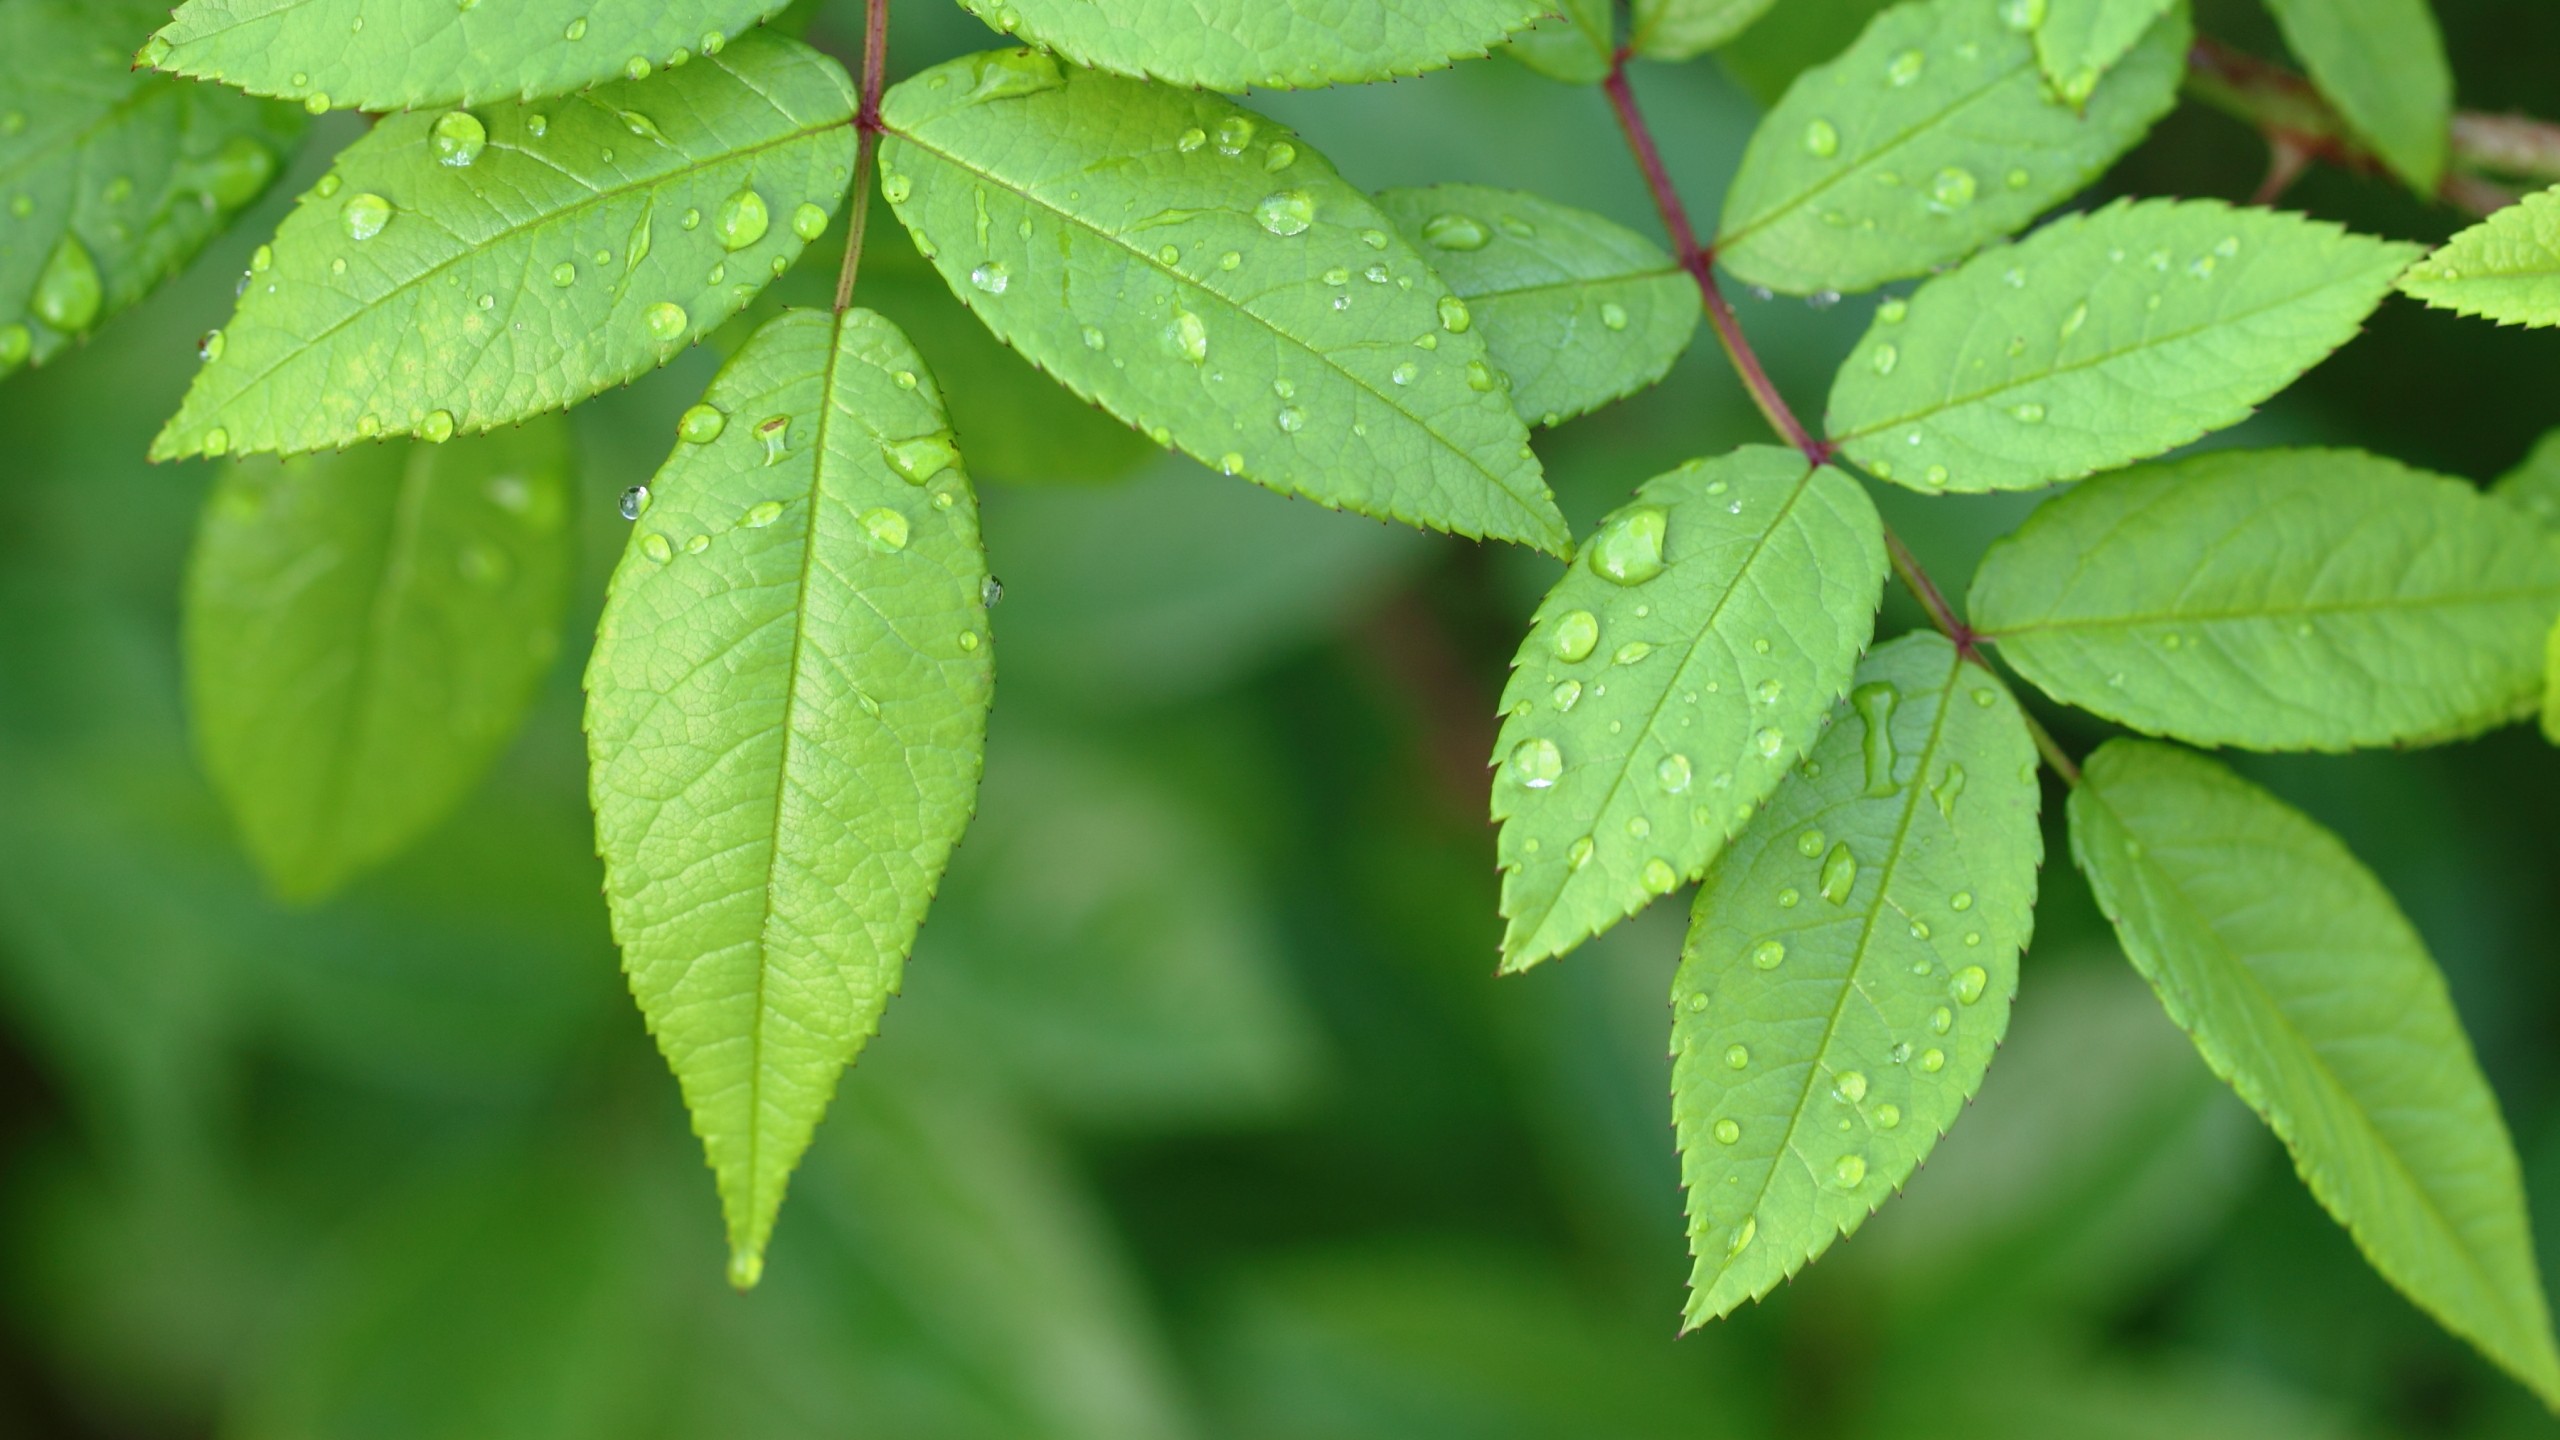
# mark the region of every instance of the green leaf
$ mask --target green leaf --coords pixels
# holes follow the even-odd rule
[[[2540,727],[2545,738],[2555,745],[2560,745],[2560,623],[2556,623],[2545,642],[2545,680],[2540,715]]]
[[[1764,108],[1773,106],[1800,73],[1843,52],[1886,5],[1885,0],[1786,0],[1717,53],[1717,62]]]
[[[2545,327],[2560,323],[2560,186],[2527,196],[2462,231],[2409,269],[2400,282],[2400,289],[2434,307],[2514,325]]]
[[[2208,1062],[2282,1138],[2306,1184],[2392,1284],[2551,1402],[2560,1405],[2560,1351],[2555,1353],[2512,1145],[2433,960],[2385,890],[2331,833],[2211,760],[2165,745],[2119,739],[2096,752],[2069,801],[2071,848],[2131,959]]]
[[[1558,0],[1556,13],[1515,34],[1507,45],[1508,52],[1517,60],[1540,73],[1569,84],[1596,84],[1606,77],[1613,61],[1616,43],[1614,0]]]
[[[1633,503],[1606,518],[1541,605],[1505,692],[1491,812],[1501,828],[1503,967],[1515,971],[1568,950],[1700,874],[1813,742],[1871,635],[1886,565],[1879,521],[1866,493],[1850,477],[1782,448],[1759,446],[1688,465],[1645,483]]]
[[[1635,53],[1652,59],[1683,61],[1719,47],[1743,31],[1769,9],[1773,0],[1633,0],[1630,45]]]
[[[2034,488],[2147,458],[2236,422],[2352,336],[2415,250],[2291,214],[2165,199],[2066,216],[2012,247],[1988,252],[1921,286],[1908,302],[1888,301],[1833,385],[1826,424],[1845,454],[1875,474],[1917,489],[1969,492]]]
[[[2106,72],[2115,66],[2176,0],[2049,0],[2033,34],[2039,66],[2055,92],[2074,105],[2086,99]],[[2041,0],[2011,0],[2035,8]]]
[[[1879,648],[1859,666],[1850,709],[1716,864],[1699,893],[1674,987],[1673,1100],[1694,1265],[1685,1322],[1700,1325],[1761,1296],[1859,1225],[1912,1175],[1977,1090],[2006,1027],[2032,919],[2042,847],[2035,749],[2015,701],[1991,673],[1936,634],[1913,634]]]
[[[1598,216],[1521,192],[1453,184],[1380,193],[1376,201],[1472,311],[1497,370],[1511,377],[1511,400],[1521,415],[1545,426],[1594,410],[1658,382],[1689,345],[1702,313],[1697,284],[1652,241]]]
[[[2492,484],[2491,493],[2530,512],[2547,527],[2560,529],[2560,428],[2544,433],[2524,460]]]
[[[220,353],[199,376],[151,451],[155,459],[254,451],[303,452],[383,435],[476,433],[566,406],[653,369],[745,305],[823,225],[852,174],[854,93],[840,66],[795,42],[759,34],[682,69],[554,102],[491,105],[458,125],[422,112],[389,117],[349,147],[259,254]]]
[[[565,426],[553,419],[484,439],[444,445],[367,446],[341,455],[231,465],[207,501],[185,592],[186,659],[194,729],[206,765],[273,889],[292,900],[316,899],[401,849],[447,814],[511,739],[555,655],[575,556],[570,455]]]
[[[1985,556],[1968,601],[1974,623],[2021,675],[2056,699],[2148,732],[2209,744],[2280,750],[2434,742],[2474,733],[2530,714],[2542,690],[2542,640],[2560,606],[2560,545],[2469,485],[2346,449],[2216,453],[2100,478],[2048,502]]]
[[[1726,200],[1716,254],[1745,281],[1790,293],[1862,290],[1954,261],[2069,197],[2133,144],[2175,101],[2190,29],[2182,8],[2163,15],[2129,56],[2103,79],[2080,112],[2046,99],[2031,42],[1999,0],[1928,0],[1887,10],[1836,60],[1801,74],[1755,132]]]
[[[1156,438],[1223,470],[1327,506],[1457,533],[1513,540],[1560,553],[1569,538],[1467,308],[1393,230],[1388,217],[1289,132],[1220,98],[1059,65],[1034,51],[967,56],[895,86],[884,104],[883,189],[921,248],[998,336],[1073,389]]]
[[[654,482],[609,592],[587,678],[591,785],[613,923],[633,989],[682,1086],[719,1181],[738,1283],[753,1284],[787,1179],[845,1067],[876,1028],[928,903],[974,804],[993,674],[981,599],[986,573],[971,490],[952,447],[937,390],[905,338],[870,311],[790,312],[770,323],[723,369]]]
[[[147,0],[12,0],[0,6],[0,191],[7,208],[0,220],[0,375],[45,361],[112,314],[134,304],[191,258],[267,187],[300,140],[303,119],[286,108],[132,72],[124,50],[158,12]]]
[[[639,78],[720,53],[725,43],[783,8],[785,0],[511,0],[485,6],[453,0],[184,0],[137,58],[141,64],[301,102],[315,114],[337,107],[376,111],[556,95],[622,77]]]
[[[959,0],[964,7],[999,30],[1098,70],[1229,92],[1255,87],[1280,90],[1393,79],[1443,68],[1460,59],[1483,57],[1509,33],[1526,27],[1553,8],[1550,0]]]
[[[2317,87],[2394,173],[2422,194],[2432,194],[2445,166],[2453,85],[2442,37],[2426,0],[2267,0],[2290,50],[2301,59]]]

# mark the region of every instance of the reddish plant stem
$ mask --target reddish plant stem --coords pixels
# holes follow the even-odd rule
[[[1793,413],[1746,339],[1737,317],[1714,277],[1712,252],[1703,246],[1662,160],[1660,152],[1627,80],[1627,67],[1632,51],[1620,48],[1602,85],[1672,242],[1676,258],[1698,285],[1708,322],[1754,403],[1780,436],[1818,465],[1830,457],[1831,445],[1811,435]]]
[[[834,311],[840,315],[852,304],[867,227],[872,167],[881,131],[880,104],[884,89],[887,39],[887,0],[866,0],[864,44],[858,109],[854,122],[858,133],[857,156],[852,192],[849,203],[847,247],[834,299]]]

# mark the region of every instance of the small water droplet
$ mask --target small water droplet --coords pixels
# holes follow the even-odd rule
[[[674,553],[672,544],[663,534],[651,533],[642,538],[641,550],[649,559],[662,564],[670,562]]]
[[[1840,140],[1836,127],[1826,119],[1816,118],[1808,122],[1803,133],[1803,146],[1808,153],[1818,158],[1828,159],[1836,155],[1839,148]]]
[[[486,148],[487,132],[482,122],[467,111],[455,110],[442,115],[431,128],[431,148],[440,164],[463,169],[474,164]]]
[[[1889,1103],[1883,1103],[1876,1108],[1872,1117],[1877,1128],[1887,1130],[1897,1129],[1903,1118],[1899,1106]]]
[[[1509,761],[1514,777],[1526,788],[1540,790],[1552,787],[1560,777],[1563,766],[1563,758],[1560,750],[1553,741],[1543,738],[1533,738],[1521,742],[1513,749]]]
[[[788,437],[791,420],[788,415],[772,415],[756,423],[753,433],[764,450],[764,466],[769,467],[779,463],[788,452]]]
[[[1882,344],[1877,347],[1871,357],[1871,365],[1877,375],[1884,376],[1892,373],[1898,361],[1898,348],[1891,344]]]
[[[1758,944],[1751,953],[1750,960],[1755,968],[1765,971],[1775,969],[1785,961],[1787,951],[1783,943],[1775,940],[1767,940]]]
[[[1442,329],[1452,333],[1464,333],[1470,328],[1472,321],[1471,313],[1464,301],[1453,295],[1445,295],[1438,302],[1438,312]]]
[[[1942,169],[1932,178],[1930,195],[1933,207],[1943,211],[1951,211],[1964,208],[1972,202],[1977,192],[1977,180],[1971,172],[1961,167],[1950,166]]]
[[[1818,893],[1832,905],[1844,905],[1853,891],[1858,871],[1858,864],[1848,845],[1844,841],[1835,844],[1825,858],[1819,873]]]
[[[1678,886],[1679,876],[1672,866],[1661,858],[1656,857],[1648,860],[1643,868],[1641,881],[1648,892],[1657,895],[1667,895]]]
[[[1316,215],[1315,200],[1306,192],[1299,189],[1272,193],[1266,197],[1256,206],[1255,217],[1262,228],[1274,236],[1291,237],[1303,234],[1311,227]]]
[[[1795,842],[1798,853],[1807,858],[1819,857],[1823,852],[1825,834],[1817,828],[1808,830],[1800,834]]]
[[[1656,768],[1656,780],[1667,793],[1678,794],[1689,790],[1693,780],[1693,767],[1686,755],[1672,754],[1660,761]]]
[[[1868,797],[1879,798],[1892,795],[1898,787],[1893,775],[1897,757],[1890,726],[1899,698],[1898,691],[1888,682],[1872,682],[1853,690],[1852,704],[1864,727],[1863,752],[1866,773],[1863,793]]]
[[[973,288],[990,295],[1002,295],[1010,285],[1009,269],[999,261],[988,261],[975,266],[969,273],[969,280]]]
[[[2022,33],[2034,32],[2043,22],[2047,10],[2046,0],[2002,0],[1999,10],[2001,21],[2011,30]]]
[[[345,234],[355,241],[367,241],[382,232],[392,218],[393,206],[381,196],[368,192],[360,192],[349,197],[341,209],[341,224]]]
[[[909,523],[903,513],[886,506],[865,511],[860,517],[860,523],[869,537],[874,549],[886,553],[894,553],[904,549],[909,540]]]
[[[418,433],[427,442],[441,444],[451,439],[456,429],[456,421],[450,411],[441,408],[429,412],[421,422]]]
[[[1985,993],[1988,983],[1987,971],[1982,966],[1966,966],[1953,976],[1953,988],[1955,996],[1961,1004],[1970,1005],[1977,1003]]]
[[[1841,1071],[1835,1078],[1834,1095],[1844,1102],[1853,1105],[1861,1103],[1867,1095],[1869,1088],[1867,1077],[1857,1070]]]
[[[632,486],[623,491],[619,498],[617,508],[622,518],[627,521],[636,521],[645,511],[650,503],[651,493],[646,486]]]
[[[1855,1188],[1861,1185],[1867,1174],[1867,1163],[1863,1156],[1854,1153],[1840,1156],[1834,1165],[1834,1174],[1839,1184],[1847,1188]]]
[[[1205,324],[1198,315],[1178,307],[1163,333],[1166,349],[1195,365],[1204,364],[1209,352],[1209,338]]]
[[[644,322],[651,335],[661,341],[670,342],[681,339],[689,324],[689,317],[682,307],[671,302],[657,302],[644,311]]]
[[[704,402],[689,408],[679,418],[677,432],[680,439],[691,444],[706,444],[718,438],[725,428],[727,418],[724,412]]]
[[[1551,645],[1557,656],[1567,662],[1578,662],[1589,656],[1598,644],[1600,628],[1596,615],[1587,610],[1573,610],[1556,620],[1551,636]]]
[[[1747,1068],[1750,1061],[1750,1053],[1747,1046],[1738,1043],[1728,1047],[1723,1058],[1728,1068],[1738,1071]]]
[[[1253,120],[1242,115],[1233,115],[1221,120],[1215,128],[1214,134],[1216,147],[1220,154],[1231,158],[1241,155],[1250,145],[1258,129]]]
[[[1614,302],[1607,302],[1602,305],[1600,313],[1604,327],[1614,332],[1623,331],[1627,328],[1630,318],[1624,307]]]
[[[1923,52],[1915,49],[1902,52],[1891,61],[1886,72],[1889,84],[1896,88],[1906,87],[1918,80],[1925,69],[1926,57]]]
[[[1616,513],[1605,521],[1588,545],[1592,572],[1621,586],[1639,585],[1659,575],[1664,569],[1663,551],[1667,533],[1667,511],[1657,506],[1631,506]]]
[[[1731,1118],[1717,1120],[1713,1128],[1714,1135],[1719,1144],[1730,1145],[1737,1143],[1742,1133],[1739,1124]]]

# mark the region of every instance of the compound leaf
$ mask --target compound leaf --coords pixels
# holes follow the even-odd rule
[[[2355,334],[2414,250],[2297,216],[2206,201],[2149,201],[2064,217],[2014,246],[1976,256],[1956,271],[1925,283],[1906,302],[1890,301],[1834,383],[1826,422],[1846,454],[1877,475],[1917,489],[1967,492],[2032,488],[2145,459],[2237,421]]]
[[[1877,512],[1855,480],[1784,449],[1761,446],[1690,464],[1645,483],[1633,503],[1607,518],[1542,603],[1506,688],[1491,812],[1500,826],[1504,968],[1518,970],[1569,949],[1701,873],[1813,742],[1871,635],[1886,564]]]
[[[1913,1173],[1977,1091],[2004,1032],[2031,923],[2042,851],[2035,749],[2015,701],[1995,677],[1936,634],[1914,634],[1880,647],[1859,666],[1850,708],[1707,875],[1673,986],[1673,1099],[1694,1264],[1686,1322],[1699,1325],[1762,1295],[1858,1226]]]
[[[1483,57],[1509,33],[1528,26],[1553,9],[1552,0],[959,0],[964,7],[998,28],[1086,67],[1233,93],[1252,87],[1289,89],[1392,79],[1446,67],[1459,59]]]
[[[1745,281],[1790,293],[1861,290],[1959,259],[1986,241],[2011,232],[2082,187],[2136,141],[2174,102],[2191,30],[2182,8],[2163,15],[2077,111],[2049,100],[2015,0],[1928,0],[1885,11],[1837,59],[1801,74],[1753,135],[1725,203],[1716,253],[1730,270]]]
[[[2039,66],[2055,92],[2074,105],[2085,101],[2105,73],[2120,61],[2158,18],[2176,4],[2176,0],[2049,0],[2035,29],[2034,40]],[[2013,4],[2035,7],[2039,0],[2008,0]]]
[[[303,118],[286,108],[132,72],[125,49],[159,12],[145,0],[18,0],[0,6],[0,238],[0,375],[45,361],[110,315],[134,304],[196,254],[242,208],[264,192],[300,139]]]
[[[854,93],[840,66],[795,42],[760,33],[681,69],[557,101],[388,117],[350,147],[262,250],[223,342],[153,446],[154,459],[251,451],[304,452],[382,435],[474,433],[569,405],[657,366],[741,308],[820,232],[852,173]]]
[[[2446,162],[2453,85],[2442,39],[2427,0],[2267,0],[2289,49],[2301,59],[2315,84],[2394,173],[2423,195],[2434,192]]]
[[[1629,46],[1634,53],[1657,60],[1683,61],[1719,47],[1743,31],[1769,9],[1773,0],[1633,0]]]
[[[1469,184],[1381,192],[1376,201],[1472,311],[1496,369],[1509,378],[1512,403],[1523,417],[1546,426],[1596,409],[1658,382],[1690,343],[1702,313],[1697,285],[1677,263],[1650,240],[1598,216],[1521,192]]]
[[[2434,962],[2385,889],[2330,832],[2208,758],[2156,743],[2118,739],[2093,755],[2068,803],[2071,849],[2130,957],[2209,1064],[2280,1136],[2307,1186],[2347,1229],[2372,1265],[2415,1302],[2554,1404],[2560,1404],[2560,1352],[2555,1354],[2513,1147]]]
[[[762,328],[717,377],[652,486],[611,584],[587,678],[591,787],[612,918],[634,992],[680,1082],[719,1183],[737,1283],[753,1284],[785,1185],[844,1069],[876,1029],[941,872],[973,809],[993,676],[981,596],[987,578],[974,505],[934,384],[905,338],[874,313],[788,312]]]
[[[993,332],[1074,390],[1149,434],[1218,468],[1332,508],[1561,552],[1569,538],[1466,304],[1446,288],[1379,209],[1287,131],[1217,97],[1059,65],[1039,52],[1007,51],[965,57],[902,82],[884,103],[883,190],[926,254]]]
[[[1569,84],[1594,84],[1600,82],[1610,70],[1616,45],[1614,0],[1557,0],[1556,13],[1515,34],[1507,45],[1508,52],[1517,60],[1540,73]]]
[[[2529,715],[2541,693],[2544,637],[2560,609],[2560,544],[2473,486],[2352,450],[2220,452],[2098,478],[2048,502],[1987,554],[1971,590],[1970,615],[2019,673],[2053,697],[2145,731],[2216,746],[2322,750],[2451,739]]]
[[[2514,325],[2545,327],[2560,323],[2560,187],[2532,194],[2463,230],[2407,271],[2399,288],[2431,306]]]
[[[508,0],[486,5],[449,0],[184,0],[136,58],[144,65],[300,102],[315,114],[336,107],[375,111],[552,95],[688,63],[694,54],[717,55],[728,40],[783,8],[783,0]]]
[[[194,734],[206,766],[273,890],[292,900],[315,900],[402,848],[441,819],[474,785],[511,738],[555,656],[575,556],[569,447],[564,423],[551,419],[494,436],[446,445],[368,446],[339,455],[229,466],[206,503],[185,591],[185,649]]]

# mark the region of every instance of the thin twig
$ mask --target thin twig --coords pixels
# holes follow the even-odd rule
[[[834,312],[841,314],[852,304],[867,227],[872,168],[881,131],[880,104],[884,88],[887,38],[887,0],[867,0],[860,98],[855,123],[858,133],[857,156],[848,220],[847,247],[834,300]]]
[[[1899,536],[1888,526],[1883,530],[1886,549],[1893,570],[1922,606],[1934,626],[1954,643],[1963,658],[1980,662],[1979,637],[1956,613],[1952,605]]]

